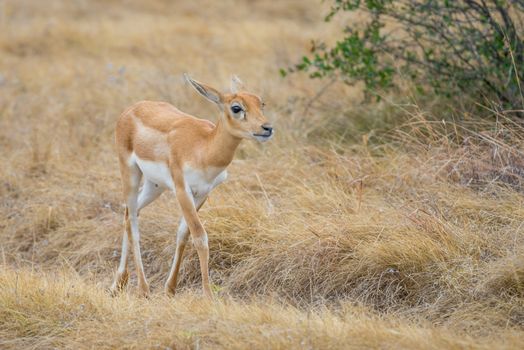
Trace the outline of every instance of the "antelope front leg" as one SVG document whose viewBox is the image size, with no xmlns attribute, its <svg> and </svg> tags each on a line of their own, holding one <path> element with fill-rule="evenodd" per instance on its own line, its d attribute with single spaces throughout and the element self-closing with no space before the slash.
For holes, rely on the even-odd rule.
<svg viewBox="0 0 524 350">
<path fill-rule="evenodd" d="M 183 217 L 181 218 L 176 237 L 176 249 L 171 268 L 170 272 L 165 285 L 165 291 L 167 295 L 174 295 L 177 283 L 178 275 L 185 247 L 187 243 L 187 239 L 189 234 L 189 230 L 185 220 Z"/>
<path fill-rule="evenodd" d="M 166 294 L 170 295 L 174 295 L 175 293 L 179 271 L 183 257 L 185 247 L 187 243 L 187 239 L 189 235 L 189 229 L 187 225 L 186 220 L 182 216 L 178 229 L 176 239 L 176 249 L 171 269 L 165 285 L 165 290 Z M 208 196 L 201 196 L 195 199 L 196 210 L 198 211 L 204 203 Z"/>
<path fill-rule="evenodd" d="M 213 297 L 209 282 L 209 271 L 208 264 L 209 256 L 208 239 L 206 231 L 200 221 L 191 195 L 188 189 L 185 188 L 185 183 L 179 177 L 175 183 L 176 187 L 176 195 L 178 200 L 185 220 L 189 228 L 193 243 L 197 251 L 199 258 L 201 271 L 203 292 L 208 299 L 213 299 Z"/>
</svg>

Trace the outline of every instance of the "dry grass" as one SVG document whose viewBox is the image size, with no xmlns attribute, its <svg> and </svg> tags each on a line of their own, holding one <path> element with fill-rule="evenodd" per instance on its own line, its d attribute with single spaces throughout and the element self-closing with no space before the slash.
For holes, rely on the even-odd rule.
<svg viewBox="0 0 524 350">
<path fill-rule="evenodd" d="M 522 128 L 499 116 L 500 122 L 489 125 L 433 122 L 442 116 L 430 117 L 412 107 L 392 113 L 389 104 L 361 106 L 359 89 L 336 84 L 311 105 L 310 101 L 323 84 L 297 75 L 282 81 L 277 69 L 295 61 L 308 46 L 308 39 L 336 34 L 339 23 L 324 25 L 317 1 L 229 1 L 213 2 L 125 1 L 54 1 L 9 1 L 0 3 L 0 230 L 2 269 L 0 273 L 0 348 L 400 348 L 522 348 L 524 344 L 524 211 L 522 194 L 524 134 Z M 148 300 L 136 298 L 133 278 L 128 292 L 114 299 L 106 293 L 118 260 L 122 217 L 118 171 L 112 143 L 113 126 L 117 116 L 128 105 L 140 99 L 165 99 L 192 113 L 212 118 L 216 112 L 182 83 L 181 72 L 192 72 L 196 78 L 224 87 L 230 74 L 235 72 L 267 100 L 269 114 L 277 128 L 277 137 L 264 147 L 245 141 L 232 165 L 228 182 L 215 191 L 200 213 L 210 235 L 211 276 L 220 301 L 208 305 L 200 296 L 198 261 L 194 249 L 187 250 L 178 297 L 167 299 L 160 293 L 174 252 L 176 225 L 180 214 L 174 198 L 167 194 L 141 213 L 143 258 L 154 295 Z M 361 135 L 394 115 L 407 121 L 378 140 L 373 132 Z"/>
<path fill-rule="evenodd" d="M 101 288 L 94 289 L 78 276 L 55 274 L 50 275 L 34 274 L 27 270 L 16 272 L 3 273 L 0 278 L 3 288 L 0 295 L 4 307 L 1 312 L 5 330 L 13 338 L 3 342 L 3 348 L 17 348 L 28 347 L 49 348 L 53 347 L 78 349 L 89 348 L 175 348 L 179 349 L 204 347 L 233 349 L 258 348 L 286 349 L 321 348 L 345 349 L 350 348 L 400 348 L 419 349 L 466 348 L 476 343 L 479 348 L 492 349 L 495 345 L 508 348 L 519 345 L 519 333 L 512 331 L 504 331 L 504 342 L 483 337 L 474 340 L 469 336 L 459 336 L 451 330 L 444 328 L 436 329 L 426 322 L 413 323 L 393 316 L 383 317 L 375 315 L 366 308 L 343 303 L 336 312 L 324 309 L 308 312 L 262 300 L 241 302 L 226 298 L 211 306 L 192 293 L 186 292 L 171 300 L 156 294 L 146 302 L 128 295 L 109 299 Z"/>
</svg>

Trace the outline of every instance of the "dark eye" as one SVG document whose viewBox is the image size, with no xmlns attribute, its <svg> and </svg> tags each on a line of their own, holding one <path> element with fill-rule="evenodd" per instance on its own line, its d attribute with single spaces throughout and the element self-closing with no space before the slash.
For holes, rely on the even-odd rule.
<svg viewBox="0 0 524 350">
<path fill-rule="evenodd" d="M 238 113 L 243 110 L 242 109 L 240 106 L 234 105 L 236 106 L 232 106 L 231 109 L 231 111 L 236 114 L 237 113 Z"/>
</svg>

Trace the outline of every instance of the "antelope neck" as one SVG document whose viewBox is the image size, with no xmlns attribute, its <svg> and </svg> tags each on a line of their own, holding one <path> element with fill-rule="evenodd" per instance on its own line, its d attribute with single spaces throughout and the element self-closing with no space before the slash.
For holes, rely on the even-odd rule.
<svg viewBox="0 0 524 350">
<path fill-rule="evenodd" d="M 223 124 L 222 118 L 219 118 L 215 127 L 211 133 L 206 156 L 207 164 L 219 167 L 225 167 L 229 165 L 233 159 L 236 150 L 242 139 L 239 137 L 235 136 L 228 132 Z M 228 116 L 224 116 L 225 119 Z"/>
</svg>

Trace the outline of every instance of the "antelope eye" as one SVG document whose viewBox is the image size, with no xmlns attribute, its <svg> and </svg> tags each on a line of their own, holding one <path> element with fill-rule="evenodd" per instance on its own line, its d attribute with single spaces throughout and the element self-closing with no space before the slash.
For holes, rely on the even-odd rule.
<svg viewBox="0 0 524 350">
<path fill-rule="evenodd" d="M 242 108 L 240 106 L 236 105 L 235 105 L 231 107 L 231 111 L 236 114 L 242 111 Z"/>
</svg>

